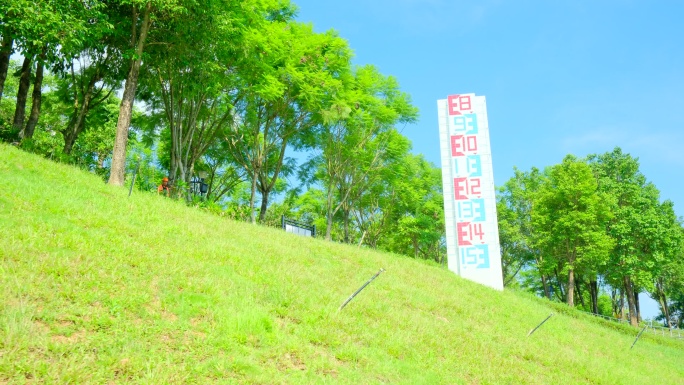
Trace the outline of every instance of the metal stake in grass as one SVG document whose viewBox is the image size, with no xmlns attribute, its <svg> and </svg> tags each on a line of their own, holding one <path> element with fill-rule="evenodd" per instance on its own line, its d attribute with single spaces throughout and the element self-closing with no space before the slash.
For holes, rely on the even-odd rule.
<svg viewBox="0 0 684 385">
<path fill-rule="evenodd" d="M 638 334 L 635 340 L 631 346 L 630 349 L 634 348 L 633 347 L 636 343 L 640 337 L 643 332 L 645 331 L 648 326 L 647 324 Z"/>
<path fill-rule="evenodd" d="M 551 313 L 548 317 L 544 319 L 541 323 L 534 328 L 528 332 L 527 337 L 528 337 L 532 334 L 548 320 L 552 315 L 553 317 L 553 313 Z"/>
<path fill-rule="evenodd" d="M 385 271 L 382 267 L 378 273 L 377 273 L 364 284 L 355 292 L 339 307 L 338 311 L 342 310 L 350 301 L 368 285 L 383 272 Z"/>
</svg>

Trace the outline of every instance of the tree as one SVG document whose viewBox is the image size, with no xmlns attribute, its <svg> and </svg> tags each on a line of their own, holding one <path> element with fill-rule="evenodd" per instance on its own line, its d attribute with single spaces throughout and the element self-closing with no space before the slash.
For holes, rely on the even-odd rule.
<svg viewBox="0 0 684 385">
<path fill-rule="evenodd" d="M 105 51 L 101 53 L 92 53 L 81 58 L 78 73 L 74 69 L 73 63 L 68 80 L 61 83 L 62 89 L 61 93 L 63 100 L 71 105 L 71 110 L 67 125 L 61 130 L 64 140 L 63 152 L 69 155 L 79 136 L 87 127 L 87 117 L 90 111 L 109 98 L 115 88 L 114 84 L 103 82 L 104 77 L 108 71 L 107 64 L 112 54 Z M 92 63 L 86 62 L 92 57 Z"/>
<path fill-rule="evenodd" d="M 684 328 L 684 289 L 679 285 L 679 290 L 670 295 L 671 301 L 669 308 L 669 312 L 670 318 L 667 322 L 673 327 Z"/>
<path fill-rule="evenodd" d="M 402 207 L 404 195 L 410 193 L 402 181 L 417 181 L 409 173 L 415 170 L 410 163 L 413 159 L 409 158 L 410 141 L 394 129 L 390 129 L 369 141 L 365 147 L 366 151 L 361 155 L 368 157 L 365 162 L 369 162 L 371 157 L 377 157 L 376 166 L 368 170 L 364 170 L 365 178 L 361 179 L 351 190 L 347 200 L 348 204 L 342 206 L 344 237 L 344 242 L 350 242 L 350 221 L 357 228 L 361 236 L 360 244 L 365 240 L 366 244 L 374 248 L 378 247 L 382 237 L 390 231 L 394 221 L 398 220 L 406 207 Z"/>
<path fill-rule="evenodd" d="M 657 230 L 658 239 L 656 243 L 655 257 L 659 260 L 653 265 L 653 283 L 649 290 L 650 296 L 659 303 L 662 315 L 666 324 L 669 328 L 673 320 L 669 308 L 669 296 L 676 296 L 676 292 L 682 289 L 684 278 L 684 232 L 681 221 L 675 215 L 672 201 L 666 201 L 659 206 Z"/>
<path fill-rule="evenodd" d="M 609 197 L 597 191 L 597 183 L 590 166 L 570 155 L 565 157 L 562 163 L 549 169 L 548 179 L 544 181 L 538 192 L 538 204 L 532 214 L 532 224 L 535 231 L 535 245 L 567 272 L 566 299 L 568 306 L 574 306 L 575 273 L 587 269 L 592 266 L 599 266 L 605 263 L 608 254 L 613 245 L 611 238 L 604 232 L 606 222 L 610 217 L 610 212 L 605 204 Z"/>
<path fill-rule="evenodd" d="M 130 63 L 119 110 L 114 148 L 113 147 L 112 165 L 108 184 L 123 186 L 125 170 L 126 149 L 133 105 L 137 88 L 139 73 L 146 41 L 150 29 L 152 12 L 164 7 L 163 3 L 159 1 L 143 0 L 135 0 L 130 2 L 130 18 L 131 34 L 130 47 L 132 52 L 128 53 Z M 173 10 L 177 2 L 169 2 Z"/>
<path fill-rule="evenodd" d="M 88 4 L 74 4 L 67 0 L 50 0 L 42 2 L 47 6 L 39 11 L 44 15 L 38 22 L 42 27 L 33 33 L 33 46 L 42 42 L 42 47 L 35 52 L 36 70 L 32 96 L 32 106 L 28 121 L 20 134 L 21 138 L 32 138 L 40 115 L 42 100 L 42 89 L 43 73 L 46 68 L 51 67 L 55 73 L 61 73 L 70 65 L 65 62 L 73 61 L 74 57 L 85 51 L 88 47 L 98 45 L 102 46 L 104 38 L 114 30 L 113 26 L 106 21 L 106 17 L 101 11 L 103 6 L 100 1 L 93 1 Z M 41 36 L 41 40 L 36 41 L 34 36 Z M 112 51 L 108 55 L 112 57 Z"/>
<path fill-rule="evenodd" d="M 17 37 L 17 29 L 21 19 L 20 17 L 24 12 L 28 2 L 18 1 L 12 4 L 5 2 L 0 3 L 0 37 L 2 37 L 2 41 L 0 45 L 0 102 L 2 99 L 8 72 L 10 68 L 11 55 L 15 52 L 15 40 Z"/>
<path fill-rule="evenodd" d="M 113 0 L 112 6 L 123 15 L 128 14 L 127 19 L 118 20 L 131 31 L 129 48 L 124 55 L 129 58 L 128 73 L 124 85 L 124 89 L 120 105 L 110 176 L 108 183 L 114 185 L 122 186 L 124 182 L 126 152 L 126 148 L 133 107 L 138 84 L 140 70 L 148 36 L 154 24 L 162 24 L 169 19 L 180 17 L 187 14 L 186 3 L 194 4 L 194 1 L 172 0 Z M 163 34 L 157 34 L 154 43 L 164 44 L 164 38 Z"/>
<path fill-rule="evenodd" d="M 6 79 L 9 68 L 10 58 L 15 50 L 13 49 L 14 43 L 14 36 L 12 36 L 11 31 L 6 26 L 2 26 L 4 27 L 0 33 L 2 40 L 0 44 L 0 100 L 2 100 L 4 89 Z"/>
<path fill-rule="evenodd" d="M 542 268 L 543 256 L 539 249 L 534 246 L 531 218 L 536 195 L 543 181 L 543 176 L 537 168 L 533 168 L 528 172 L 523 172 L 515 168 L 513 177 L 506 182 L 499 190 L 497 197 L 497 215 L 499 223 L 499 234 L 502 258 L 502 270 L 504 286 L 511 285 L 520 271 L 526 266 L 535 263 L 540 278 L 544 296 L 551 299 L 551 294 L 547 277 Z"/>
<path fill-rule="evenodd" d="M 152 46 L 148 51 L 151 63 L 143 77 L 146 82 L 143 97 L 156 110 L 161 112 L 168 135 L 163 135 L 171 141 L 166 146 L 169 152 L 169 174 L 172 184 L 188 185 L 192 176 L 195 164 L 212 145 L 234 127 L 236 115 L 235 107 L 246 93 L 240 78 L 242 72 L 260 63 L 250 62 L 246 39 L 253 33 L 259 33 L 272 9 L 265 6 L 247 11 L 244 3 L 211 0 L 188 8 L 188 14 L 186 18 L 169 20 L 164 24 L 165 44 Z M 271 4 L 266 6 L 287 8 L 288 4 Z"/>
<path fill-rule="evenodd" d="M 247 86 L 254 91 L 244 98 L 238 107 L 240 122 L 226 139 L 230 144 L 233 157 L 249 174 L 252 182 L 252 196 L 250 203 L 252 214 L 252 223 L 256 221 L 254 203 L 256 190 L 261 194 L 260 221 L 265 217 L 270 194 L 284 169 L 286 149 L 290 146 L 302 149 L 310 144 L 314 127 L 320 124 L 320 112 L 341 86 L 340 74 L 345 74 L 349 65 L 350 52 L 345 41 L 332 32 L 314 33 L 311 26 L 295 22 L 283 23 L 277 22 L 269 25 L 260 39 L 251 44 L 264 52 L 261 60 L 266 66 L 261 74 L 249 78 Z"/>
<path fill-rule="evenodd" d="M 445 234 L 441 170 L 425 160 L 421 155 L 415 155 L 407 153 L 391 168 L 387 168 L 386 173 L 391 173 L 393 177 L 380 180 L 379 185 L 387 184 L 391 180 L 392 187 L 387 189 L 390 194 L 385 193 L 377 206 L 384 218 L 384 236 L 376 241 L 379 248 L 417 258 L 428 259 L 440 263 L 444 263 L 446 254 L 445 245 Z M 359 208 L 354 210 L 364 210 L 364 201 L 362 200 Z"/>
<path fill-rule="evenodd" d="M 122 32 L 111 24 L 109 20 L 116 20 L 121 16 L 117 13 L 121 8 L 104 9 L 104 4 L 94 5 L 83 10 L 80 19 L 87 20 L 88 27 L 82 38 L 60 48 L 61 63 L 55 67 L 62 80 L 60 84 L 60 95 L 64 102 L 71 106 L 67 125 L 60 130 L 64 138 L 63 152 L 68 155 L 71 151 L 80 134 L 86 130 L 88 114 L 94 108 L 108 99 L 114 90 L 118 88 L 123 76 L 123 53 L 126 43 Z"/>
<path fill-rule="evenodd" d="M 364 190 L 368 174 L 379 168 L 381 157 L 388 143 L 377 141 L 373 152 L 367 151 L 367 145 L 397 124 L 412 122 L 417 118 L 418 111 L 411 103 L 408 95 L 400 91 L 398 83 L 395 78 L 382 76 L 374 66 L 365 66 L 354 69 L 353 77 L 345 80 L 345 89 L 337 95 L 330 106 L 323 114 L 323 123 L 316 135 L 318 153 L 314 154 L 307 164 L 307 170 L 316 170 L 316 180 L 323 184 L 327 195 L 327 214 L 326 239 L 331 240 L 332 220 L 340 209 L 346 220 L 351 210 L 350 197 Z"/>
<path fill-rule="evenodd" d="M 29 55 L 24 57 L 20 73 L 19 86 L 17 90 L 16 103 L 12 126 L 17 135 L 23 129 L 25 118 L 25 112 L 28 92 L 30 85 L 30 80 L 33 58 Z"/>
<path fill-rule="evenodd" d="M 605 233 L 615 241 L 603 274 L 612 286 L 621 288 L 626 297 L 629 309 L 630 323 L 636 327 L 639 321 L 638 302 L 638 292 L 652 283 L 652 268 L 655 262 L 653 258 L 656 254 L 658 233 L 656 226 L 659 220 L 659 194 L 655 186 L 647 182 L 645 177 L 639 170 L 638 159 L 632 157 L 628 154 L 624 154 L 620 148 L 616 148 L 611 152 L 599 155 L 592 155 L 588 159 L 593 169 L 600 191 L 612 198 L 603 203 L 612 212 L 610 221 L 606 222 Z"/>
<path fill-rule="evenodd" d="M 34 78 L 32 96 L 32 105 L 28 120 L 22 129 L 19 134 L 19 138 L 30 138 L 32 137 L 39 119 L 40 115 L 42 100 L 42 88 L 47 49 L 45 47 L 37 57 L 36 64 L 36 70 Z"/>
<path fill-rule="evenodd" d="M 67 0 L 49 0 L 35 1 L 17 0 L 8 4 L 4 2 L 0 3 L 0 33 L 3 37 L 3 43 L 0 52 L 0 99 L 4 87 L 8 57 L 15 49 L 24 56 L 16 100 L 16 106 L 12 125 L 19 138 L 32 136 L 39 118 L 40 112 L 43 73 L 48 64 L 57 62 L 57 53 L 60 48 L 67 47 L 75 41 L 80 39 L 86 28 L 87 18 L 80 17 L 88 8 L 82 3 L 74 3 Z M 26 106 L 34 63 L 36 67 L 33 85 L 32 104 L 28 122 L 26 122 Z M 88 7 L 97 8 L 99 3 L 95 1 Z"/>
<path fill-rule="evenodd" d="M 106 160 L 110 158 L 115 135 L 115 130 L 118 112 L 119 100 L 116 96 L 110 95 L 100 103 L 90 108 L 87 124 L 88 129 L 83 131 L 73 146 L 69 154 L 66 158 L 86 169 L 94 171 L 98 174 L 104 176 L 106 168 L 105 164 Z M 139 111 L 134 111 L 134 122 L 136 120 L 135 115 L 140 115 Z"/>
<path fill-rule="evenodd" d="M 247 176 L 243 169 L 234 163 L 229 151 L 226 142 L 218 141 L 209 147 L 203 158 L 203 163 L 208 174 L 208 182 L 206 198 L 209 202 L 219 203 L 235 189 L 239 185 L 245 181 Z"/>
<path fill-rule="evenodd" d="M 131 111 L 137 88 L 143 54 L 147 54 L 150 46 L 190 47 L 196 43 L 194 35 L 187 31 L 214 31 L 221 26 L 228 28 L 229 36 L 218 44 L 223 47 L 234 38 L 239 45 L 241 33 L 249 34 L 260 28 L 265 17 L 278 20 L 291 17 L 293 11 L 288 2 L 280 0 L 231 2 L 224 0 L 140 0 L 126 1 L 112 0 L 120 8 L 128 11 L 129 16 L 127 24 L 131 26 L 130 46 L 125 55 L 130 58 L 128 74 L 125 83 L 119 118 L 109 183 L 116 185 L 123 185 L 126 142 L 127 131 L 129 127 Z M 202 43 L 203 48 L 213 43 L 213 37 L 207 37 Z M 227 56 L 210 57 L 210 61 L 216 61 Z M 214 12 L 218 12 L 219 19 L 212 17 Z M 201 96 L 193 95 L 190 100 Z M 176 71 L 182 67 L 175 66 Z M 149 34 L 150 42 L 146 42 Z M 193 63 L 199 67 L 201 63 Z"/>
</svg>

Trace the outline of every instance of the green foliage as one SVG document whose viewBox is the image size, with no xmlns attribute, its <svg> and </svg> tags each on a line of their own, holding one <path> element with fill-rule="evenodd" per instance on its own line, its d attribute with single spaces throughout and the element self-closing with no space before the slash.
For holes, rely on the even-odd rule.
<svg viewBox="0 0 684 385">
<path fill-rule="evenodd" d="M 135 183 L 135 188 L 140 191 L 157 192 L 157 187 L 167 175 L 154 164 L 154 152 L 140 141 L 136 138 L 132 138 L 130 147 L 128 152 L 127 171 L 127 179 L 132 180 L 134 174 L 136 174 Z"/>
<path fill-rule="evenodd" d="M 440 261 L 444 253 L 439 186 L 426 165 L 409 159 L 410 143 L 395 126 L 416 120 L 417 111 L 394 77 L 382 75 L 374 66 L 351 67 L 352 49 L 335 31 L 315 32 L 314 26 L 294 21 L 296 7 L 284 0 L 228 2 L 221 0 L 184 1 L 98 0 L 69 7 L 68 1 L 52 0 L 34 4 L 24 1 L 10 5 L 4 4 L 0 36 L 16 39 L 14 47 L 24 54 L 47 50 L 49 72 L 44 87 L 42 115 L 33 138 L 24 138 L 23 148 L 63 162 L 75 163 L 118 184 L 130 182 L 138 164 L 136 189 L 153 190 L 163 175 L 170 176 L 175 195 L 184 197 L 192 206 L 211 207 L 211 211 L 237 218 L 243 218 L 242 181 L 251 186 L 248 202 L 251 220 L 270 224 L 282 210 L 321 221 L 320 213 L 307 212 L 293 200 L 282 201 L 297 166 L 288 153 L 293 149 L 311 154 L 310 174 L 299 175 L 310 188 L 322 186 L 327 195 L 320 228 L 340 235 L 336 238 Z M 209 193 L 201 200 L 189 192 L 190 181 L 206 171 Z M 134 112 L 130 129 L 127 115 L 135 98 L 145 101 L 144 113 Z M 5 97 L 1 113 L 3 122 L 9 122 L 13 112 Z M 116 135 L 118 144 L 131 142 L 129 150 L 112 155 Z M 6 90 L 16 92 L 16 77 L 10 76 Z M 115 98 L 125 79 L 123 102 Z M 5 138 L 16 137 L 16 130 L 3 129 Z M 40 15 L 21 15 L 37 9 Z M 276 212 L 269 218 L 272 201 Z"/>
<path fill-rule="evenodd" d="M 674 325 L 678 322 L 677 317 L 669 315 L 673 300 L 681 291 L 683 256 L 683 230 L 681 221 L 677 219 L 671 201 L 659 202 L 659 191 L 640 173 L 638 160 L 616 148 L 611 152 L 599 155 L 592 155 L 583 161 L 568 155 L 561 164 L 549 167 L 543 175 L 535 169 L 526 173 L 515 170 L 515 176 L 500 189 L 497 204 L 504 273 L 509 280 L 516 275 L 507 272 L 520 270 L 520 281 L 522 286 L 535 293 L 559 300 L 572 300 L 586 310 L 621 317 L 627 312 L 635 316 L 630 320 L 634 326 L 638 320 L 636 297 L 641 292 L 647 291 L 661 305 L 662 319 L 669 318 Z M 613 292 L 610 312 L 607 299 L 599 294 L 599 280 Z M 623 310 L 623 305 L 617 297 L 626 299 L 627 310 Z M 568 275 L 572 271 L 575 282 L 571 286 Z"/>
<path fill-rule="evenodd" d="M 497 213 L 502 263 L 502 270 L 504 277 L 504 286 L 515 285 L 517 274 L 527 267 L 538 266 L 544 262 L 544 258 L 539 249 L 534 246 L 533 230 L 531 220 L 532 210 L 535 203 L 535 198 L 543 181 L 543 175 L 534 167 L 530 172 L 523 172 L 514 168 L 514 176 L 499 189 L 497 196 Z M 549 289 L 542 287 L 542 294 Z"/>
<path fill-rule="evenodd" d="M 374 66 L 357 67 L 341 78 L 343 87 L 321 114 L 322 123 L 312 139 L 318 149 L 304 166 L 305 180 L 309 184 L 320 183 L 326 191 L 326 238 L 331 239 L 334 218 L 340 211 L 344 229 L 343 241 L 348 242 L 350 238 L 349 224 L 352 211 L 363 195 L 369 195 L 382 172 L 383 167 L 396 162 L 408 149 L 406 140 L 402 141 L 394 128 L 396 124 L 413 121 L 417 116 L 417 109 L 410 104 L 410 97 L 399 90 L 397 80 L 381 75 Z M 378 239 L 371 239 L 370 245 L 375 247 Z"/>
<path fill-rule="evenodd" d="M 548 176 L 541 185 L 538 194 L 536 209 L 532 214 L 532 225 L 535 230 L 534 244 L 548 257 L 545 261 L 545 269 L 552 269 L 560 267 L 562 271 L 586 270 L 590 272 L 603 266 L 613 245 L 613 240 L 604 232 L 605 224 L 611 217 L 611 213 L 608 209 L 611 197 L 597 191 L 597 184 L 590 167 L 586 163 L 568 155 L 561 164 L 549 168 Z M 569 304 L 573 301 L 569 298 Z"/>
<path fill-rule="evenodd" d="M 369 195 L 378 203 L 374 205 L 362 205 L 356 217 L 363 218 L 364 210 L 380 212 L 380 218 L 374 219 L 383 226 L 374 225 L 383 232 L 377 241 L 378 247 L 394 252 L 419 258 L 432 260 L 438 263 L 446 263 L 446 254 L 444 234 L 444 220 L 441 170 L 428 162 L 421 157 L 403 153 L 394 163 L 383 167 L 384 174 L 379 181 L 380 191 L 376 188 L 370 190 Z M 375 216 L 366 214 L 369 218 Z"/>
</svg>

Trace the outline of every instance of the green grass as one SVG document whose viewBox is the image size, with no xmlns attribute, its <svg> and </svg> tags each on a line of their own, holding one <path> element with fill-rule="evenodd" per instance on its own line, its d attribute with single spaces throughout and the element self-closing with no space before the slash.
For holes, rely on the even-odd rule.
<svg viewBox="0 0 684 385">
<path fill-rule="evenodd" d="M 464 280 L 436 265 L 407 258 L 288 234 L 278 230 L 225 220 L 154 194 L 136 192 L 128 199 L 126 189 L 107 186 L 97 177 L 0 144 L 0 384 L 43 383 L 246 384 L 378 384 L 684 384 L 684 342 L 645 334 L 630 351 L 637 329 L 617 327 L 523 293 L 498 292 Z M 339 313 L 339 304 L 382 267 L 387 270 Z M 553 311 L 557 314 L 528 339 L 525 334 Z"/>
</svg>

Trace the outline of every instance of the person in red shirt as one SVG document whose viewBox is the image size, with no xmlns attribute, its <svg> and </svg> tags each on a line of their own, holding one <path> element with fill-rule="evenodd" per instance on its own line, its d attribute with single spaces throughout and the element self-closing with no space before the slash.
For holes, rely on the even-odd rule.
<svg viewBox="0 0 684 385">
<path fill-rule="evenodd" d="M 164 177 L 161 184 L 158 187 L 158 194 L 161 193 L 165 192 L 167 197 L 170 196 L 170 187 L 168 183 L 169 181 L 168 177 Z"/>
</svg>

